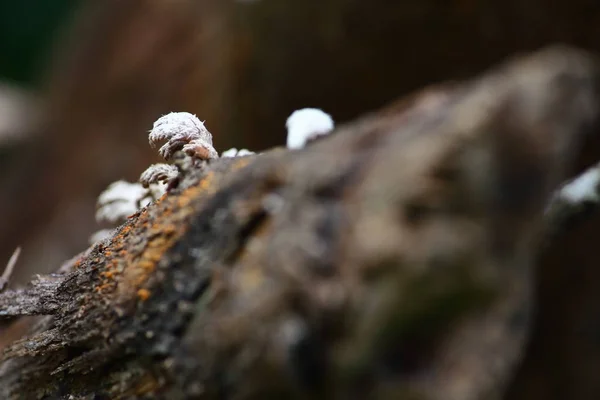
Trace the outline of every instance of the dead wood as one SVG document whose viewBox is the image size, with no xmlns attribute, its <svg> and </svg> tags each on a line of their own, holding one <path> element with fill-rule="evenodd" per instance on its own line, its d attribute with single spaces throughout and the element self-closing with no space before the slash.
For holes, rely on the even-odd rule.
<svg viewBox="0 0 600 400">
<path fill-rule="evenodd" d="M 579 148 L 593 130 L 599 109 L 596 64 L 589 55 L 562 46 L 510 61 L 474 81 L 435 88 L 342 127 L 299 152 L 277 149 L 255 156 L 217 160 L 184 176 L 178 187 L 131 218 L 112 238 L 99 244 L 57 274 L 37 279 L 26 288 L 0 294 L 0 313 L 7 321 L 24 315 L 39 315 L 25 337 L 5 345 L 0 370 L 0 398 L 88 399 L 107 398 L 186 399 L 313 398 L 446 399 L 493 399 L 502 397 L 517 370 L 531 325 L 533 268 L 545 227 L 544 211 L 554 191 L 570 171 Z"/>
</svg>

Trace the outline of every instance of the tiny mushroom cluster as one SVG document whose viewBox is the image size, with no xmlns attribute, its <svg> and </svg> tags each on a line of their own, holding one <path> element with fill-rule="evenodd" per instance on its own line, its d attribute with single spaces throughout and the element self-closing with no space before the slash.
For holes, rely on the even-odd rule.
<svg viewBox="0 0 600 400">
<path fill-rule="evenodd" d="M 127 218 L 163 195 L 177 183 L 181 173 L 190 168 L 201 168 L 212 160 L 218 159 L 219 155 L 213 146 L 212 136 L 201 120 L 189 112 L 173 112 L 163 116 L 156 120 L 149 134 L 149 141 L 151 148 L 164 141 L 158 152 L 168 163 L 153 164 L 140 175 L 138 182 L 132 183 L 121 180 L 113 183 L 100 194 L 97 203 L 96 219 L 98 223 L 106 223 L 115 226 L 125 222 Z M 288 150 L 302 149 L 310 142 L 331 132 L 335 126 L 331 116 L 316 108 L 306 108 L 293 112 L 286 121 Z M 222 158 L 241 157 L 256 154 L 246 149 L 232 148 L 220 154 Z M 114 229 L 103 229 L 89 237 L 92 244 L 112 236 Z"/>
</svg>

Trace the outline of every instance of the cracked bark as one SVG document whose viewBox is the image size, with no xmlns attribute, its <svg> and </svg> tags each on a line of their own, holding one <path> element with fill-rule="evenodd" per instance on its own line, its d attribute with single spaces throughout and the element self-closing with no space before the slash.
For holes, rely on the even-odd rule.
<svg viewBox="0 0 600 400">
<path fill-rule="evenodd" d="M 51 276 L 40 277 L 26 288 L 0 294 L 0 313 L 8 325 L 15 317 L 37 315 L 25 337 L 5 344 L 0 369 L 0 398 L 146 398 L 150 399 L 275 398 L 491 399 L 518 395 L 528 372 L 519 362 L 530 357 L 525 342 L 532 324 L 534 268 L 545 226 L 543 212 L 559 183 L 572 173 L 576 155 L 595 126 L 598 111 L 597 68 L 591 56 L 570 48 L 556 47 L 508 62 L 470 82 L 432 88 L 335 130 L 333 134 L 296 153 L 276 148 L 260 155 L 212 161 L 205 169 L 189 171 L 173 191 L 131 218 L 111 239 L 104 241 Z"/>
</svg>

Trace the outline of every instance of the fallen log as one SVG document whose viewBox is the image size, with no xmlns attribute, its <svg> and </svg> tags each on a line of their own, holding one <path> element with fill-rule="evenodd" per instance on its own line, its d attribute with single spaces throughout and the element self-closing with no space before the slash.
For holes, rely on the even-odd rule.
<svg viewBox="0 0 600 400">
<path fill-rule="evenodd" d="M 534 261 L 555 216 L 544 212 L 569 206 L 546 208 L 559 186 L 568 176 L 580 147 L 594 130 L 599 108 L 597 66 L 591 56 L 573 49 L 556 47 L 510 61 L 473 81 L 431 88 L 349 124 L 297 151 L 275 149 L 258 155 L 214 160 L 185 170 L 167 194 L 135 214 L 113 234 L 50 276 L 40 276 L 26 288 L 0 293 L 0 316 L 7 325 L 17 317 L 36 316 L 25 337 L 4 345 L 0 373 L 0 398 L 88 399 L 107 398 L 175 399 L 324 398 L 433 399 L 495 399 L 504 396 L 522 358 L 531 322 Z"/>
</svg>

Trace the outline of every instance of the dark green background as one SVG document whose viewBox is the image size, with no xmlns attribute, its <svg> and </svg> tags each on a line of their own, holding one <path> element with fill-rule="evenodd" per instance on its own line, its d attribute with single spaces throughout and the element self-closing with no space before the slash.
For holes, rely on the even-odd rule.
<svg viewBox="0 0 600 400">
<path fill-rule="evenodd" d="M 52 49 L 56 39 L 68 22 L 70 17 L 81 0 L 0 0 L 0 81 L 12 81 L 27 86 L 37 86 L 41 81 L 44 71 L 50 60 Z"/>
</svg>

